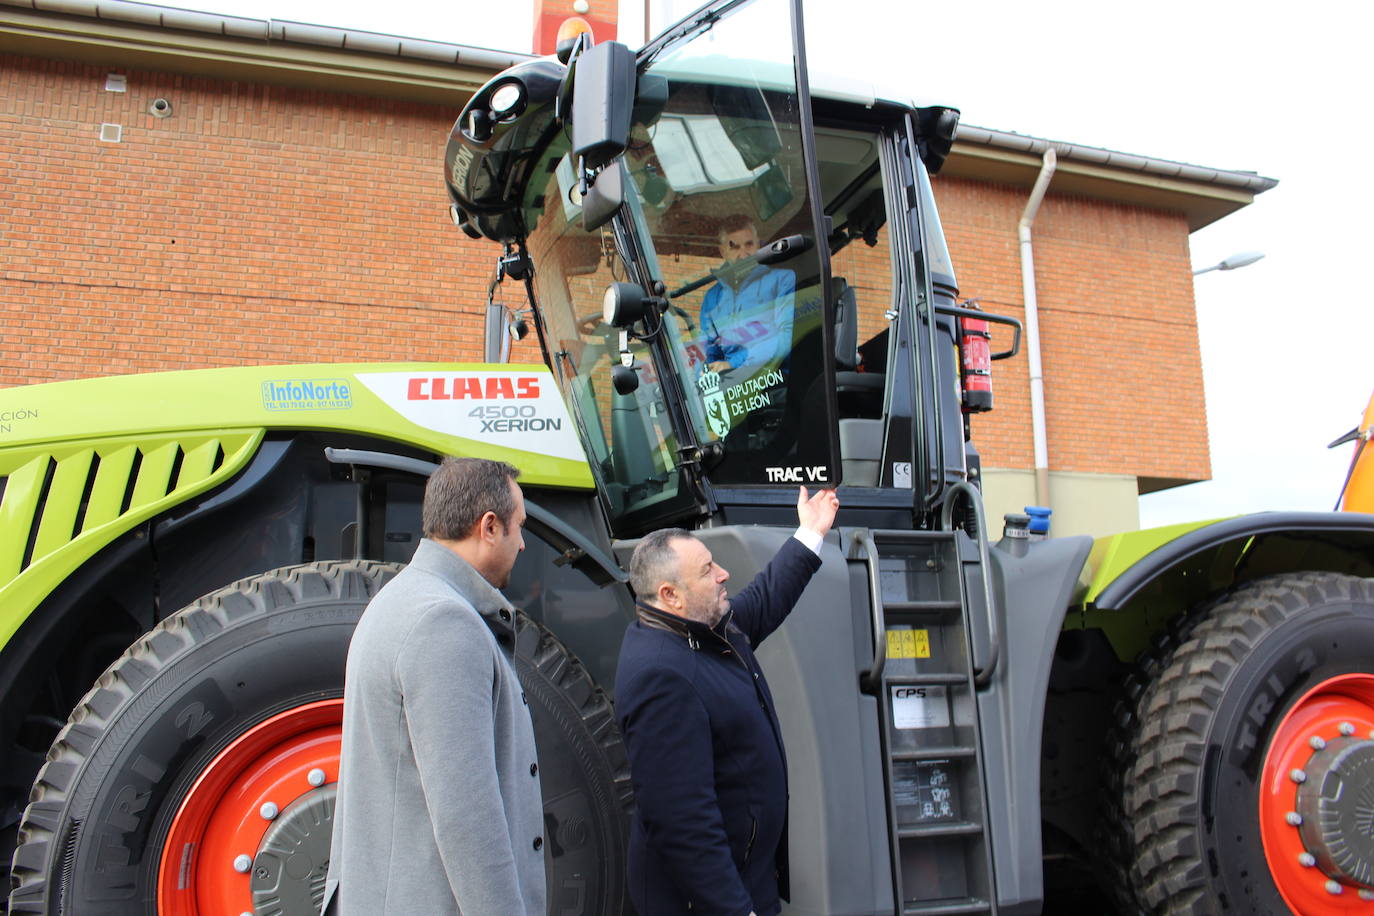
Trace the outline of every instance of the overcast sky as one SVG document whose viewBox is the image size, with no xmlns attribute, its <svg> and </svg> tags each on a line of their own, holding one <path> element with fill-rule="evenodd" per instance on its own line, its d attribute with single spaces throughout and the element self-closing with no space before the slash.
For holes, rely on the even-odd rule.
<svg viewBox="0 0 1374 916">
<path fill-rule="evenodd" d="M 1267 258 L 1242 270 L 1201 275 L 1195 281 L 1214 480 L 1142 498 L 1141 521 L 1144 526 L 1268 509 L 1329 510 L 1335 502 L 1353 447 L 1326 450 L 1327 443 L 1357 424 L 1374 386 L 1374 285 L 1362 274 L 1370 249 L 1374 131 L 1367 110 L 1374 74 L 1368 42 L 1374 26 L 1374 4 L 1316 1 L 1303 4 L 1166 0 L 1131 5 L 1095 1 L 922 3 L 907 0 L 808 0 L 808 36 L 853 75 L 899 89 L 918 100 L 961 108 L 964 123 L 1220 168 L 1257 172 L 1282 182 L 1249 207 L 1192 236 L 1193 265 L 1200 269 L 1239 251 L 1262 250 Z M 263 18 L 288 19 L 516 51 L 530 51 L 533 0 L 386 0 L 172 0 L 169 5 Z M 621 39 L 636 47 L 643 41 L 643 2 L 621 3 Z M 688 0 L 651 0 L 651 27 L 657 29 L 698 5 Z M 1112 315 L 1104 308 L 1101 333 L 1112 334 Z"/>
</svg>

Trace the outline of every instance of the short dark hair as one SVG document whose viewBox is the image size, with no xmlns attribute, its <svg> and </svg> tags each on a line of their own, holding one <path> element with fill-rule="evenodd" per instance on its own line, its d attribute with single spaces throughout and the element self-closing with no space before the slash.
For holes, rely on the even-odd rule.
<svg viewBox="0 0 1374 916">
<path fill-rule="evenodd" d="M 633 551 L 629 564 L 630 584 L 636 596 L 641 599 L 653 598 L 659 584 L 665 581 L 679 584 L 678 556 L 671 546 L 673 541 L 693 538 L 692 534 L 682 528 L 667 528 L 657 530 L 643 537 Z"/>
<path fill-rule="evenodd" d="M 519 470 L 510 464 L 485 459 L 447 457 L 431 475 L 425 489 L 422 508 L 422 529 L 425 537 L 447 540 L 462 540 L 472 533 L 473 528 L 486 512 L 494 512 L 504 528 L 508 529 L 515 510 L 515 502 L 511 484 L 519 475 Z"/>
<path fill-rule="evenodd" d="M 757 224 L 748 214 L 737 213 L 726 217 L 722 221 L 719 228 L 719 237 L 723 240 L 730 234 L 746 229 L 753 229 L 756 236 L 758 233 Z"/>
</svg>

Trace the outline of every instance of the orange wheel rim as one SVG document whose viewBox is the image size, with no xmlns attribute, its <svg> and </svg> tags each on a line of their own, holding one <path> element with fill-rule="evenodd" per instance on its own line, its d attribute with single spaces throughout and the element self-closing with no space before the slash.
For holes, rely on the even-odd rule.
<svg viewBox="0 0 1374 916">
<path fill-rule="evenodd" d="M 1259 819 L 1265 858 L 1276 887 L 1291 910 L 1300 916 L 1322 916 L 1349 912 L 1374 913 L 1374 887 L 1351 879 L 1348 875 L 1328 873 L 1323 864 L 1324 849 L 1303 837 L 1313 829 L 1310 800 L 1333 753 L 1338 749 L 1366 751 L 1374 745 L 1374 675 L 1346 674 L 1323 681 L 1301 697 L 1281 720 L 1265 754 L 1259 803 Z M 1306 818 L 1299 809 L 1310 812 Z"/>
<path fill-rule="evenodd" d="M 253 912 L 251 883 L 254 858 L 265 833 L 279 813 L 302 796 L 337 781 L 341 741 L 342 699 L 305 704 L 275 715 L 244 732 L 212 760 L 196 780 L 179 807 L 165 841 L 157 874 L 158 916 L 234 916 Z"/>
</svg>

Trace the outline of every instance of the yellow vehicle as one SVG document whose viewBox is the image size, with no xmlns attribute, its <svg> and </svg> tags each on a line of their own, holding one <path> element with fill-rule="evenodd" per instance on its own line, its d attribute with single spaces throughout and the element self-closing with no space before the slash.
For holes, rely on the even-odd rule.
<svg viewBox="0 0 1374 916">
<path fill-rule="evenodd" d="M 1359 425 L 1331 443 L 1329 447 L 1335 447 L 1352 441 L 1356 443 L 1350 466 L 1337 503 L 1338 508 L 1348 512 L 1374 513 L 1374 453 L 1366 450 L 1374 424 L 1374 395 L 1372 395 Z"/>
</svg>

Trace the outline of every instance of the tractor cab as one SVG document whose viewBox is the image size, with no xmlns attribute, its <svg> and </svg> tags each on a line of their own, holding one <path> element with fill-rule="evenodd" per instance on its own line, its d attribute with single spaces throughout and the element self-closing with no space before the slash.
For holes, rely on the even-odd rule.
<svg viewBox="0 0 1374 916">
<path fill-rule="evenodd" d="M 527 280 L 535 328 L 576 419 L 614 535 L 629 536 L 669 523 L 693 527 L 708 515 L 739 521 L 800 485 L 852 487 L 849 506 L 870 502 L 922 516 L 940 503 L 945 485 L 967 476 L 958 391 L 939 379 L 956 379 L 955 284 L 928 180 L 949 149 L 958 113 L 946 108 L 919 109 L 808 78 L 798 13 L 787 0 L 706 7 L 636 54 L 615 43 L 575 49 L 567 67 L 545 58 L 506 72 L 478 92 L 455 125 L 447 147 L 446 170 L 456 221 L 469 233 L 506 243 L 505 274 Z"/>
<path fill-rule="evenodd" d="M 961 320 L 1016 322 L 961 308 L 929 180 L 950 150 L 958 112 L 890 101 L 808 72 L 800 0 L 709 4 L 636 53 L 613 42 L 587 47 L 575 40 L 565 64 L 544 58 L 504 72 L 478 91 L 453 127 L 444 162 L 455 222 L 469 234 L 503 243 L 500 273 L 526 283 L 534 328 L 578 428 L 615 548 L 624 557 L 636 537 L 664 525 L 695 529 L 722 563 L 747 581 L 791 534 L 797 487 L 844 487 L 845 522 L 811 595 L 817 611 L 761 649 L 789 747 L 825 748 L 788 768 L 792 796 L 814 799 L 826 829 L 791 831 L 788 855 L 808 873 L 791 887 L 793 904 L 808 912 L 988 912 L 994 898 L 1029 899 L 1039 891 L 1012 875 L 994 888 L 992 846 L 1034 838 L 1034 823 L 1005 827 L 1011 796 L 1034 788 L 987 783 L 976 696 L 998 669 L 1002 643 L 981 499 L 975 490 L 961 385 Z M 986 749 L 993 766 L 1006 767 L 1013 752 L 1001 745 Z"/>
</svg>

